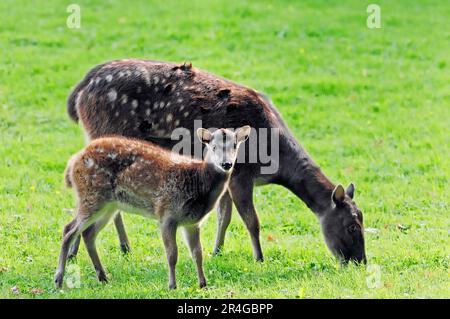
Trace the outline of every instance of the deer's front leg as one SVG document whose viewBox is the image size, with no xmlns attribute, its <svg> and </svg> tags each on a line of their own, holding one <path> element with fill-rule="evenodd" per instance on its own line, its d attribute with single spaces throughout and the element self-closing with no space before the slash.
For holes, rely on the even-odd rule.
<svg viewBox="0 0 450 319">
<path fill-rule="evenodd" d="M 254 257 L 257 261 L 263 261 L 263 255 L 260 242 L 260 225 L 253 201 L 253 186 L 254 188 L 253 178 L 244 173 L 232 177 L 229 187 L 233 201 L 249 232 L 251 238 Z"/>
<path fill-rule="evenodd" d="M 216 255 L 220 252 L 223 247 L 226 232 L 231 220 L 232 208 L 232 200 L 230 196 L 229 191 L 226 191 L 220 200 L 217 210 L 218 216 L 217 226 L 218 226 L 215 246 L 213 252 L 214 255 Z"/>
<path fill-rule="evenodd" d="M 169 268 L 169 289 L 176 289 L 176 281 L 175 270 L 177 261 L 178 253 L 177 249 L 176 236 L 177 224 L 173 219 L 168 218 L 161 222 L 161 233 L 166 252 L 167 259 Z"/>
<path fill-rule="evenodd" d="M 196 265 L 199 283 L 200 288 L 206 287 L 207 283 L 203 270 L 202 248 L 200 240 L 200 232 L 199 228 L 196 224 L 195 226 L 190 226 L 184 227 L 184 231 L 186 242 L 190 251 L 192 257 Z"/>
</svg>

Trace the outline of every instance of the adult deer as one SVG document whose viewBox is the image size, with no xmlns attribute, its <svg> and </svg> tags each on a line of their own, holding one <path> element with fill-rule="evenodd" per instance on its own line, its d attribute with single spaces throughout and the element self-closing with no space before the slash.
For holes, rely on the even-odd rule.
<svg viewBox="0 0 450 319">
<path fill-rule="evenodd" d="M 127 59 L 108 62 L 94 67 L 76 87 L 68 99 L 68 113 L 73 120 L 81 123 L 88 139 L 115 134 L 146 140 L 168 148 L 176 143 L 170 138 L 173 129 L 183 127 L 194 133 L 194 120 L 200 120 L 203 127 L 226 127 L 233 128 L 248 125 L 255 129 L 250 137 L 262 129 L 276 129 L 279 134 L 277 144 L 273 144 L 270 137 L 259 136 L 257 155 L 262 145 L 270 151 L 277 150 L 277 170 L 264 173 L 262 169 L 268 165 L 258 156 L 256 163 L 249 161 L 249 142 L 245 144 L 246 162 L 236 164 L 227 192 L 222 197 L 218 206 L 218 230 L 214 253 L 219 252 L 224 243 L 225 233 L 230 221 L 233 202 L 250 233 L 254 256 L 258 260 L 264 260 L 260 242 L 260 226 L 252 198 L 254 185 L 273 183 L 284 186 L 296 194 L 318 216 L 328 249 L 343 262 L 353 261 L 366 262 L 364 242 L 363 216 L 353 200 L 354 188 L 352 183 L 345 191 L 341 184 L 336 186 L 330 181 L 290 132 L 272 103 L 261 93 L 185 64 L 177 64 L 146 60 Z M 115 222 L 124 252 L 128 249 L 128 239 L 119 213 Z M 72 248 L 72 255 L 76 254 L 78 241 Z"/>
</svg>

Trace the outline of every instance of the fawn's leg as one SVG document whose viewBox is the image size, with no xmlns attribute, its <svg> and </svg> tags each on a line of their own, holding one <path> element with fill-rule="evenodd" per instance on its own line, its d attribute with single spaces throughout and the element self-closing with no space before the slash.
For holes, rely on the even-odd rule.
<svg viewBox="0 0 450 319">
<path fill-rule="evenodd" d="M 127 234 L 125 228 L 123 221 L 122 216 L 120 212 L 118 212 L 114 219 L 114 223 L 119 237 L 120 246 L 123 253 L 125 254 L 131 251 L 131 249 Z"/>
<path fill-rule="evenodd" d="M 229 187 L 233 201 L 249 232 L 251 238 L 254 257 L 257 261 L 263 261 L 263 255 L 260 243 L 260 226 L 253 201 L 253 186 L 254 188 L 253 178 L 244 173 L 231 178 Z"/>
<path fill-rule="evenodd" d="M 95 223 L 90 226 L 82 233 L 84 242 L 89 255 L 97 274 L 98 280 L 102 282 L 108 282 L 107 278 L 106 273 L 100 261 L 96 247 L 96 243 L 95 242 L 98 234 L 106 225 L 114 214 L 114 210 L 110 211 L 105 211 L 102 217 L 95 222 Z"/>
<path fill-rule="evenodd" d="M 119 238 L 120 246 L 123 253 L 127 253 L 131 251 L 130 245 L 129 242 L 120 211 L 116 216 L 114 220 L 114 222 Z M 69 252 L 69 259 L 72 259 L 76 257 L 78 252 L 80 243 L 81 235 L 76 237 L 76 239 L 72 245 Z"/>
<path fill-rule="evenodd" d="M 54 278 L 56 288 L 59 289 L 62 287 L 63 280 L 69 249 L 76 238 L 80 234 L 82 221 L 81 223 L 78 216 L 77 216 L 68 224 L 64 228 L 63 233 L 63 237 L 60 254 L 59 256 L 58 267 L 55 274 L 55 280 Z"/>
<path fill-rule="evenodd" d="M 198 225 L 194 226 L 183 227 L 187 245 L 188 245 L 189 249 L 192 257 L 196 265 L 199 283 L 200 288 L 206 287 L 207 283 L 206 279 L 204 275 L 203 268 L 202 249 L 200 239 L 200 233 Z"/>
<path fill-rule="evenodd" d="M 71 246 L 68 255 L 68 259 L 72 259 L 76 257 L 78 252 L 81 238 L 81 235 L 80 235 L 76 237 L 73 244 Z"/>
<path fill-rule="evenodd" d="M 223 248 L 226 231 L 229 225 L 231 220 L 232 208 L 232 200 L 230 196 L 229 191 L 226 191 L 220 200 L 219 205 L 217 209 L 218 217 L 218 225 L 216 241 L 215 246 L 213 252 L 214 255 L 217 255 L 221 250 Z"/>
<path fill-rule="evenodd" d="M 177 248 L 176 237 L 177 223 L 171 219 L 167 219 L 162 221 L 160 226 L 161 230 L 162 238 L 164 243 L 169 269 L 169 289 L 176 289 L 176 281 L 175 270 L 177 261 L 178 253 Z"/>
</svg>

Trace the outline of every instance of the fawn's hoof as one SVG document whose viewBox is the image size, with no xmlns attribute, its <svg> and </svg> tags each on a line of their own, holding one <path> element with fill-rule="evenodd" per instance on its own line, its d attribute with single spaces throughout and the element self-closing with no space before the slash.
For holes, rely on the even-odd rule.
<svg viewBox="0 0 450 319">
<path fill-rule="evenodd" d="M 203 280 L 199 282 L 199 286 L 201 289 L 206 288 L 207 284 L 207 281 L 205 280 Z"/>
</svg>

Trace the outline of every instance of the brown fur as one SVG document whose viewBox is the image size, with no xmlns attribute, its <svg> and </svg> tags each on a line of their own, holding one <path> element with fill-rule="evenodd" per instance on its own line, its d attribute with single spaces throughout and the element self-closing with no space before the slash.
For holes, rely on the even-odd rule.
<svg viewBox="0 0 450 319">
<path fill-rule="evenodd" d="M 196 263 L 200 287 L 204 287 L 206 283 L 202 267 L 202 256 L 199 233 L 199 223 L 213 207 L 226 188 L 236 156 L 238 145 L 247 138 L 250 132 L 250 127 L 245 127 L 233 132 L 226 130 L 217 130 L 214 134 L 204 129 L 199 129 L 199 137 L 208 146 L 204 162 L 179 155 L 147 142 L 121 137 L 107 137 L 94 140 L 84 149 L 72 157 L 67 166 L 65 176 L 66 184 L 73 187 L 77 195 L 77 213 L 73 221 L 65 227 L 58 268 L 55 278 L 56 287 L 61 287 L 69 250 L 78 237 L 82 233 L 89 254 L 97 272 L 99 280 L 106 281 L 106 275 L 100 262 L 95 246 L 95 239 L 98 233 L 115 214 L 116 207 L 127 206 L 127 211 L 158 219 L 161 225 L 161 230 L 169 265 L 169 288 L 176 288 L 175 267 L 177 259 L 176 230 L 179 225 L 184 227 L 187 242 Z M 224 140 L 223 135 L 227 135 L 230 139 Z"/>
<path fill-rule="evenodd" d="M 128 59 L 108 62 L 92 69 L 74 90 L 68 99 L 68 112 L 72 119 L 80 121 L 88 137 L 95 138 L 111 134 L 123 135 L 153 142 L 168 149 L 175 143 L 169 139 L 173 129 L 180 127 L 186 128 L 193 133 L 195 120 L 202 120 L 202 127 L 224 127 L 233 128 L 245 125 L 249 125 L 257 130 L 261 128 L 276 128 L 280 131 L 279 148 L 279 170 L 272 174 L 261 174 L 261 167 L 267 165 L 258 158 L 258 163 L 237 163 L 230 184 L 229 191 L 219 206 L 219 225 L 215 253 L 221 249 L 231 216 L 232 199 L 250 234 L 256 260 L 264 260 L 259 238 L 260 226 L 252 198 L 254 185 L 272 183 L 283 185 L 295 193 L 322 221 L 324 216 L 339 227 L 333 231 L 327 231 L 322 227 L 327 242 L 331 241 L 336 243 L 333 253 L 339 255 L 344 250 L 349 252 L 345 258 L 364 255 L 364 245 L 355 245 L 341 240 L 340 235 L 345 232 L 345 226 L 341 219 L 341 214 L 353 219 L 353 212 L 359 210 L 353 202 L 351 209 L 337 210 L 331 200 L 331 195 L 335 187 L 309 155 L 290 132 L 276 109 L 264 95 L 254 90 L 185 64 L 179 64 L 147 60 Z M 356 242 L 363 242 L 363 233 L 359 232 Z M 271 140 L 267 139 L 268 153 L 271 153 Z M 249 153 L 247 145 L 246 153 L 247 157 Z"/>
</svg>

